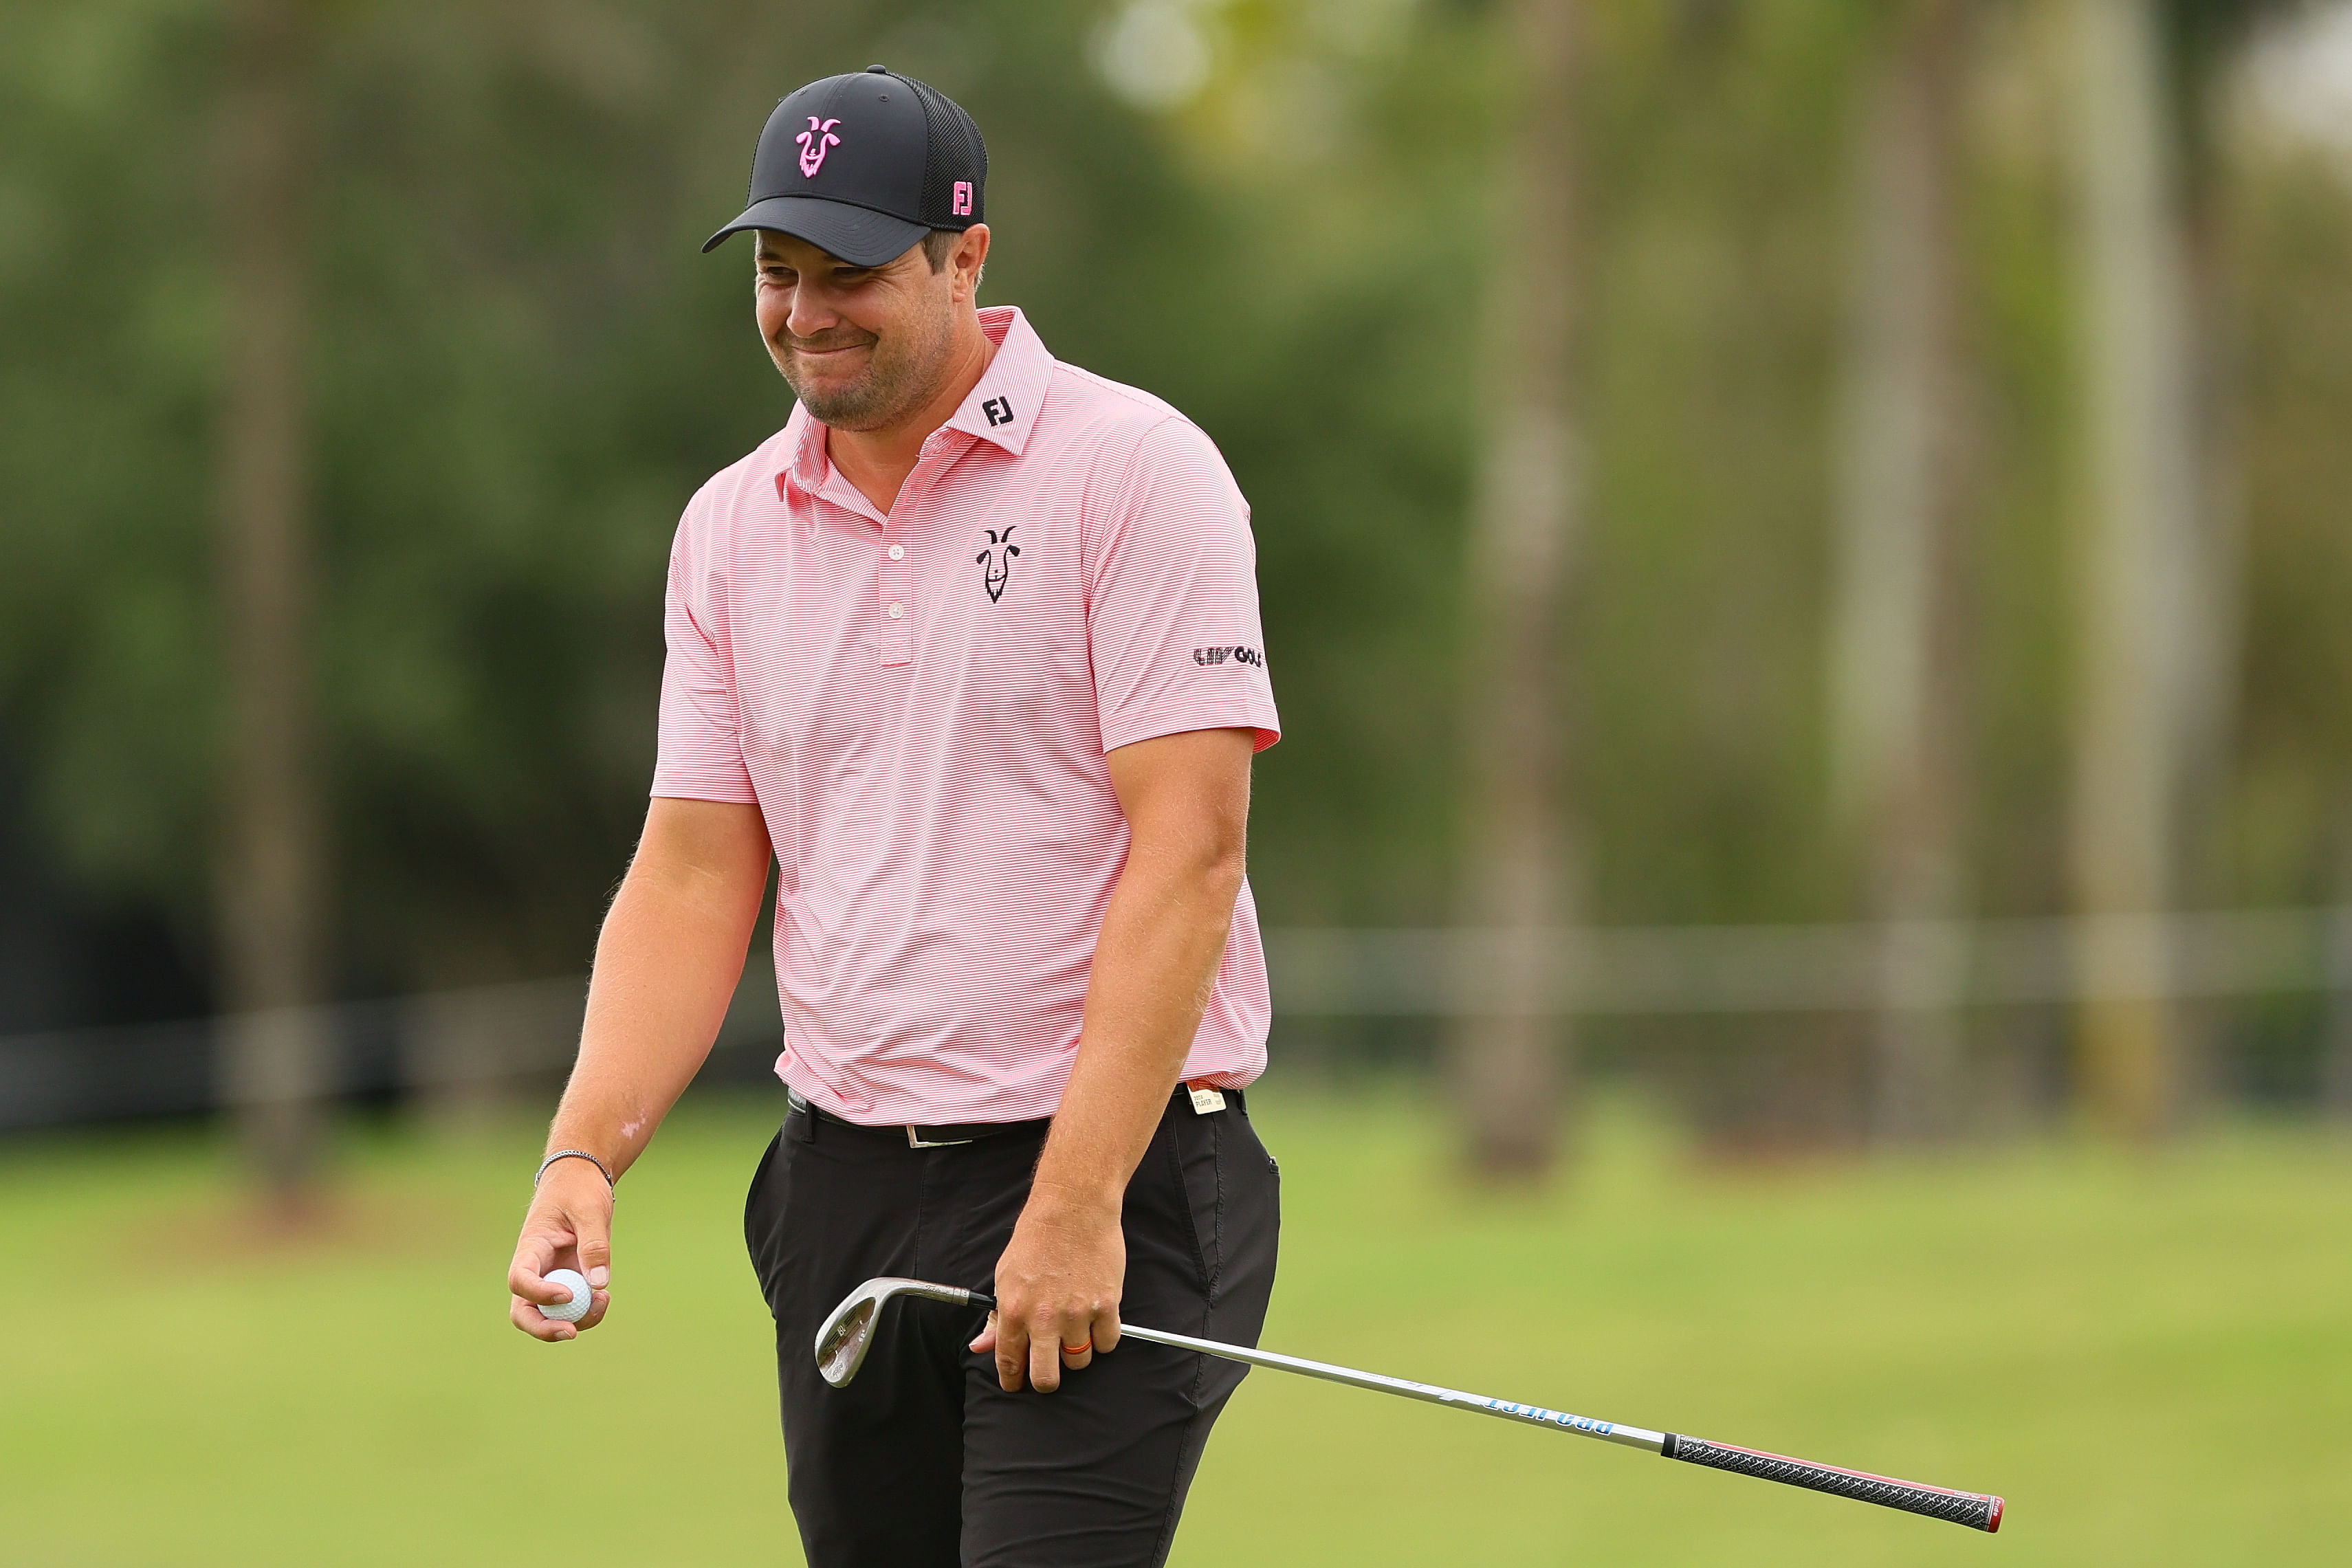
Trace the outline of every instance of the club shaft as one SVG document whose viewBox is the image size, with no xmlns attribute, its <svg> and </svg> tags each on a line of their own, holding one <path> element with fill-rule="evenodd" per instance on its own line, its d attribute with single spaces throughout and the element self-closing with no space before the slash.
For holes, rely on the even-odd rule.
<svg viewBox="0 0 2352 1568">
<path fill-rule="evenodd" d="M 1122 1323 L 1120 1334 L 1237 1362 L 1531 1424 L 1554 1427 L 1608 1441 L 1662 1454 L 1666 1434 L 1571 1414 L 1278 1354 Z"/>
<path fill-rule="evenodd" d="M 1667 1438 L 1664 1433 L 1622 1426 L 1561 1412 L 1256 1349 L 1122 1323 L 1121 1335 L 1241 1363 L 1540 1426 L 1549 1427 L 1662 1454 Z M 992 1311 L 994 1302 L 982 1292 L 969 1292 L 970 1303 Z"/>
<path fill-rule="evenodd" d="M 1573 1433 L 1662 1455 L 1665 1458 L 1884 1506 L 1990 1532 L 1998 1531 L 2006 1505 L 2001 1498 L 1927 1486 L 1680 1435 L 1642 1428 L 1275 1353 L 1124 1323 L 1120 1335 L 1240 1363 Z M 994 1302 L 983 1292 L 962 1292 L 971 1304 L 992 1310 Z"/>
</svg>

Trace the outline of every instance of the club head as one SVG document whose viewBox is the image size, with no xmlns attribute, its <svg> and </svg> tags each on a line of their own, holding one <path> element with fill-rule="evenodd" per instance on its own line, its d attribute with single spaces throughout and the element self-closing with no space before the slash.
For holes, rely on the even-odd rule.
<svg viewBox="0 0 2352 1568">
<path fill-rule="evenodd" d="M 884 1308 L 893 1300 L 902 1296 L 940 1301 L 960 1305 L 990 1304 L 984 1295 L 966 1290 L 908 1279 L 883 1277 L 866 1281 L 842 1301 L 828 1317 L 815 1336 L 814 1352 L 821 1375 L 834 1387 L 846 1387 L 862 1367 Z"/>
</svg>

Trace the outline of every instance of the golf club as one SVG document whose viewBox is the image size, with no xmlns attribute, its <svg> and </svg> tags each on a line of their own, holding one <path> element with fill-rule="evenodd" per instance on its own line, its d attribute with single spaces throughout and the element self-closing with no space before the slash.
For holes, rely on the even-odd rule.
<svg viewBox="0 0 2352 1568">
<path fill-rule="evenodd" d="M 1990 1533 L 1999 1529 L 2006 1504 L 2000 1497 L 1950 1490 L 1665 1432 L 1649 1430 L 1271 1353 L 1124 1323 L 1120 1335 L 1259 1366 L 1572 1432 L 1709 1468 L 1789 1484 L 1957 1523 Z M 867 1281 L 840 1303 L 818 1332 L 814 1348 L 821 1375 L 835 1387 L 845 1387 L 855 1378 L 867 1354 L 881 1312 L 893 1299 L 908 1297 L 992 1310 L 995 1301 L 982 1291 L 887 1276 Z"/>
</svg>

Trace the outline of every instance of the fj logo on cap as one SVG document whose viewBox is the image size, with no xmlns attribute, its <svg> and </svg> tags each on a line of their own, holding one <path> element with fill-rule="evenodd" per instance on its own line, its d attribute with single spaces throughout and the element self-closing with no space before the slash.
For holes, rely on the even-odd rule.
<svg viewBox="0 0 2352 1568">
<path fill-rule="evenodd" d="M 991 547 L 982 552 L 974 559 L 983 569 L 983 584 L 992 602 L 1001 600 L 1008 580 L 1010 559 L 1021 553 L 1020 547 L 1011 542 L 1010 536 L 1017 525 L 1008 525 L 1003 531 L 986 529 Z"/>
<path fill-rule="evenodd" d="M 801 149 L 798 163 L 803 177 L 814 178 L 819 172 L 830 149 L 840 143 L 841 138 L 832 132 L 841 121 L 838 118 L 820 120 L 816 115 L 808 116 L 809 129 L 799 132 L 795 139 Z"/>
<path fill-rule="evenodd" d="M 953 183 L 951 199 L 951 214 L 960 216 L 971 215 L 973 209 L 973 196 L 972 184 L 969 182 L 960 181 Z"/>
<path fill-rule="evenodd" d="M 991 426 L 994 427 L 1012 423 L 1015 417 L 1008 398 L 999 397 L 983 402 L 982 408 Z"/>
</svg>

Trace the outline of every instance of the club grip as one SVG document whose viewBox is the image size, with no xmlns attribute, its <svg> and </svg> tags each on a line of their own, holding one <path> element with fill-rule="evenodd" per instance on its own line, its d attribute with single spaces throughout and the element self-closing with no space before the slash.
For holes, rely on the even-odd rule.
<svg viewBox="0 0 2352 1568">
<path fill-rule="evenodd" d="M 2005 1506 L 2000 1497 L 1950 1490 L 1669 1433 L 1661 1450 L 1665 1458 L 1808 1489 L 1948 1521 L 1990 1533 L 1999 1530 Z"/>
</svg>

